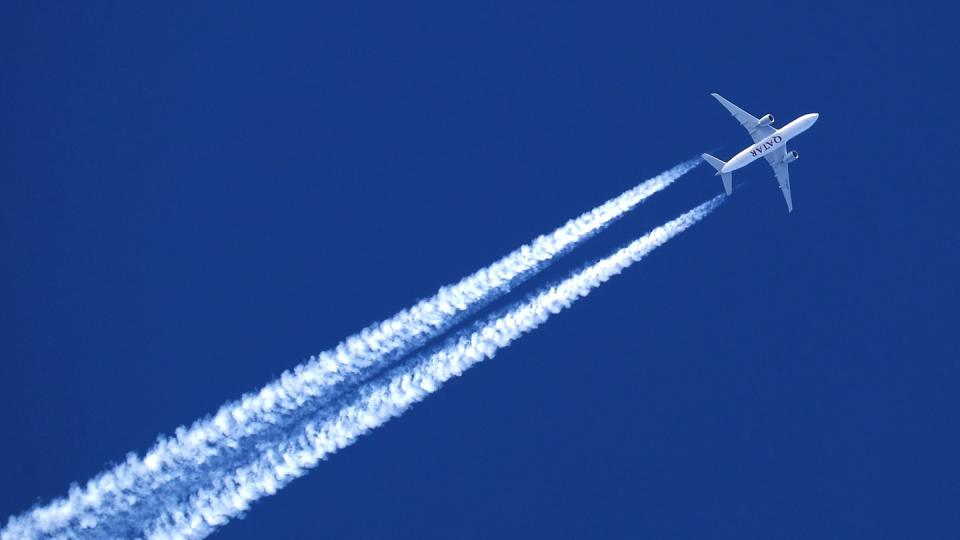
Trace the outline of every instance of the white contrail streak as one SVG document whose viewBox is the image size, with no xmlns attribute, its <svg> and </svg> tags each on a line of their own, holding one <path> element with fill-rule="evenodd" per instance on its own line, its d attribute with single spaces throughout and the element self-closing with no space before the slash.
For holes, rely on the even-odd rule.
<svg viewBox="0 0 960 540">
<path fill-rule="evenodd" d="M 233 470 L 210 485 L 201 487 L 185 504 L 167 510 L 144 531 L 144 537 L 154 540 L 203 538 L 234 517 L 245 512 L 253 501 L 276 492 L 294 479 L 305 474 L 322 459 L 349 445 L 360 436 L 401 414 L 412 405 L 439 389 L 442 384 L 482 360 L 493 357 L 496 352 L 590 292 L 706 216 L 723 201 L 721 195 L 659 227 L 611 255 L 589 266 L 556 285 L 547 288 L 529 300 L 520 304 L 471 333 L 430 354 L 397 368 L 387 376 L 368 383 L 359 389 L 356 398 L 330 419 L 305 423 L 300 432 L 250 464 Z"/>
<path fill-rule="evenodd" d="M 162 438 L 141 458 L 132 453 L 121 463 L 93 478 L 83 487 L 73 486 L 67 496 L 12 518 L 0 533 L 0 538 L 29 538 L 89 530 L 111 516 L 121 514 L 142 501 L 158 488 L 183 477 L 185 470 L 200 467 L 217 456 L 235 451 L 248 438 L 271 428 L 285 425 L 291 415 L 303 410 L 305 405 L 328 399 L 350 384 L 363 379 L 424 342 L 437 336 L 462 317 L 473 312 L 547 265 L 552 260 L 613 222 L 699 164 L 700 160 L 696 159 L 681 164 L 631 189 L 526 245 L 453 285 L 442 288 L 433 296 L 346 339 L 333 349 L 321 353 L 282 375 L 258 391 L 222 406 L 215 414 L 175 430 L 175 436 Z"/>
</svg>

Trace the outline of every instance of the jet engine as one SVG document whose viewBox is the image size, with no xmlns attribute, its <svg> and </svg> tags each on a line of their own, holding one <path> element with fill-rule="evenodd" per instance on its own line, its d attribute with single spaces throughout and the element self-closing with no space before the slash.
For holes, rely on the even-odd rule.
<svg viewBox="0 0 960 540">
<path fill-rule="evenodd" d="M 758 126 L 766 126 L 771 124 L 775 121 L 773 115 L 768 113 L 759 119 L 758 124 Z"/>
<path fill-rule="evenodd" d="M 791 151 L 786 153 L 786 155 L 783 161 L 785 163 L 790 163 L 797 160 L 799 157 L 799 153 L 796 151 Z"/>
</svg>

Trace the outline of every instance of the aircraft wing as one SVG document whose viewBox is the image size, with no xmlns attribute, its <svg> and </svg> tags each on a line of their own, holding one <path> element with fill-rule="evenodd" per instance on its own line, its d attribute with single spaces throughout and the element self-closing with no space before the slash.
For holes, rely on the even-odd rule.
<svg viewBox="0 0 960 540">
<path fill-rule="evenodd" d="M 759 119 L 747 112 L 741 109 L 731 102 L 716 93 L 710 94 L 721 103 L 731 114 L 748 132 L 751 136 L 754 142 L 760 141 L 776 131 L 772 126 L 758 126 Z"/>
<path fill-rule="evenodd" d="M 783 162 L 782 160 L 775 163 L 772 157 L 767 158 L 770 162 L 785 200 L 788 207 L 788 212 L 792 212 L 793 207 L 791 194 L 788 164 Z M 785 154 L 785 151 L 780 152 Z"/>
</svg>

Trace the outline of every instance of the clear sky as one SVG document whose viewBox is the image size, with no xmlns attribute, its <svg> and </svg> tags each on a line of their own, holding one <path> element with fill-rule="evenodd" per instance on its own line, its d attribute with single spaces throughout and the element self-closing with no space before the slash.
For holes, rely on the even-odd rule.
<svg viewBox="0 0 960 540">
<path fill-rule="evenodd" d="M 780 125 L 806 112 L 820 112 L 819 123 L 788 146 L 802 155 L 791 167 L 795 212 L 788 215 L 768 165 L 759 162 L 735 174 L 736 193 L 719 211 L 571 309 L 327 462 L 219 533 L 217 538 L 950 538 L 960 536 L 958 269 L 956 153 L 956 8 L 927 2 L 616 4 L 517 1 L 483 5 L 455 2 L 267 3 L 2 3 L 0 16 L 0 521 L 59 495 L 114 462 L 302 361 L 635 184 L 705 150 L 727 159 L 749 142 L 746 134 L 708 93 L 716 91 L 756 115 L 772 112 Z M 516 299 L 722 191 L 720 180 L 704 164 L 517 292 Z"/>
</svg>

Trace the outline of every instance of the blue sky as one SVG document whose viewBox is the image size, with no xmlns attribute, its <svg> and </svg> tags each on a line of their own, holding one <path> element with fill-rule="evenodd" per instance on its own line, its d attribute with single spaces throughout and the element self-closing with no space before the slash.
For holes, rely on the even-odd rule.
<svg viewBox="0 0 960 540">
<path fill-rule="evenodd" d="M 533 537 L 698 538 L 942 538 L 960 535 L 957 415 L 958 193 L 954 175 L 955 76 L 954 9 L 926 3 L 854 5 L 509 3 L 467 6 L 446 2 L 260 5 L 248 2 L 147 6 L 115 2 L 87 6 L 8 3 L 0 7 L 0 376 L 0 479 L 0 520 L 63 493 L 119 458 L 268 380 L 354 331 L 397 311 L 642 180 L 705 150 L 728 159 L 749 139 L 708 93 L 716 91 L 758 116 L 770 111 L 780 124 L 804 113 L 820 112 L 819 123 L 789 146 L 802 155 L 791 167 L 795 212 L 788 216 L 769 168 L 759 163 L 737 173 L 735 195 L 715 214 L 570 310 L 288 487 L 218 533 L 218 538 L 448 538 Z M 719 180 L 705 164 L 518 291 L 518 298 L 722 191 Z"/>
</svg>

